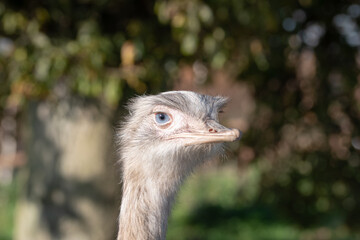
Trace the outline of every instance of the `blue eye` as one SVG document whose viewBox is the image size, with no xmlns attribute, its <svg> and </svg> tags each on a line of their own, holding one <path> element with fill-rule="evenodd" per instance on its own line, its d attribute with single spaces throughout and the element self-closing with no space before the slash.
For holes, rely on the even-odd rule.
<svg viewBox="0 0 360 240">
<path fill-rule="evenodd" d="M 156 123 L 158 123 L 160 125 L 166 124 L 167 123 L 171 120 L 169 116 L 170 115 L 165 114 L 167 113 L 160 112 L 155 114 L 155 119 Z"/>
</svg>

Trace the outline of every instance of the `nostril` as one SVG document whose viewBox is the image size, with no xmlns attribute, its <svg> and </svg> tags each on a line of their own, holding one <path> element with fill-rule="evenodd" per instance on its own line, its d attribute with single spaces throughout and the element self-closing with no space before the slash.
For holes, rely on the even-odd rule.
<svg viewBox="0 0 360 240">
<path fill-rule="evenodd" d="M 218 132 L 217 131 L 217 130 L 211 128 L 210 127 L 209 132 L 214 133 Z"/>
</svg>

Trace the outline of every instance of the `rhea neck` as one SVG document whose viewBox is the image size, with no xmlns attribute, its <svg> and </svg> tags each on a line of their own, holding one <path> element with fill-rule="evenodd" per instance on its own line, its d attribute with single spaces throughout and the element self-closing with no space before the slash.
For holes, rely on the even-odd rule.
<svg viewBox="0 0 360 240">
<path fill-rule="evenodd" d="M 146 183 L 149 185 L 140 185 L 127 182 L 124 182 L 123 198 L 120 212 L 119 229 L 119 233 L 118 240 L 127 240 L 125 239 L 134 240 L 138 239 L 149 240 L 160 240 L 165 239 L 166 234 L 167 222 L 170 210 L 170 207 L 174 197 L 174 193 L 168 192 L 163 193 L 160 188 L 151 183 Z"/>
<path fill-rule="evenodd" d="M 167 158 L 163 156 L 161 159 L 152 156 L 150 160 L 145 158 L 151 156 L 145 153 L 141 160 L 124 159 L 123 174 L 123 197 L 120 211 L 118 240 L 163 240 L 166 236 L 167 222 L 173 200 L 178 189 L 182 181 L 190 170 L 183 167 L 185 166 L 190 167 L 187 163 L 188 159 L 179 159 L 179 156 L 172 156 Z M 183 164 L 178 164 L 180 162 Z"/>
</svg>

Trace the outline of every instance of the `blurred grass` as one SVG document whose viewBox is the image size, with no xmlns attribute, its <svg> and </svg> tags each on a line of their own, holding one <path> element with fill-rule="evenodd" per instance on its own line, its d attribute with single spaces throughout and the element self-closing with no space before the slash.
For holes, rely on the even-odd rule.
<svg viewBox="0 0 360 240">
<path fill-rule="evenodd" d="M 316 226 L 310 229 L 306 229 L 290 221 L 280 214 L 270 205 L 265 205 L 258 198 L 257 190 L 259 186 L 259 171 L 255 165 L 250 166 L 247 170 L 241 173 L 237 168 L 235 163 L 228 163 L 218 168 L 208 168 L 202 169 L 189 178 L 182 188 L 176 201 L 169 223 L 167 238 L 169 240 L 200 240 L 204 239 L 209 240 L 232 240 L 236 239 L 257 240 L 264 240 L 319 239 L 329 239 L 344 240 L 359 239 L 359 233 L 351 232 L 346 226 L 342 225 L 333 228 L 329 226 Z"/>
<path fill-rule="evenodd" d="M 286 240 L 299 239 L 310 240 L 320 239 L 347 240 L 360 239 L 360 232 L 351 232 L 346 226 L 342 225 L 336 227 L 324 226 L 317 226 L 307 229 L 301 227 L 289 221 L 278 213 L 272 206 L 267 206 L 258 201 L 259 171 L 255 164 L 248 167 L 247 171 L 239 171 L 234 162 L 230 162 L 217 167 L 206 166 L 197 171 L 187 180 L 181 189 L 173 210 L 169 224 L 167 240 L 233 240 L 237 239 L 256 240 Z M 0 240 L 13 240 L 14 217 L 17 194 L 17 180 L 9 185 L 0 185 Z"/>
<path fill-rule="evenodd" d="M 0 184 L 0 240 L 9 240 L 13 239 L 12 234 L 13 236 L 14 222 L 15 208 L 17 196 L 17 192 L 16 181 L 13 181 L 11 184 L 7 185 Z"/>
</svg>

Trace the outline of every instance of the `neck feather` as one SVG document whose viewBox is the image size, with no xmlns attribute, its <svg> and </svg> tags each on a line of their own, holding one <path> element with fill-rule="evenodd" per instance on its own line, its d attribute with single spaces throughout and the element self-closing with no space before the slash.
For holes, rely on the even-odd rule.
<svg viewBox="0 0 360 240">
<path fill-rule="evenodd" d="M 167 153 L 165 148 L 155 148 L 151 149 L 141 149 L 146 153 L 139 159 L 137 155 L 138 151 L 131 151 L 126 148 L 123 152 L 123 195 L 121 208 L 120 210 L 118 240 L 165 240 L 166 234 L 167 222 L 173 200 L 177 191 L 183 180 L 192 170 L 196 166 L 211 155 L 212 151 L 206 151 L 196 150 L 191 151 L 191 156 L 186 154 L 178 155 L 172 155 Z M 152 156 L 152 159 L 146 159 L 147 156 Z M 156 155 L 160 152 L 162 155 Z"/>
<path fill-rule="evenodd" d="M 166 187 L 158 183 L 148 179 L 146 180 L 140 182 L 142 183 L 124 180 L 123 191 L 123 195 L 119 219 L 119 227 L 118 240 L 163 240 L 166 236 L 167 222 L 173 200 L 178 187 L 177 184 L 169 184 Z"/>
</svg>

